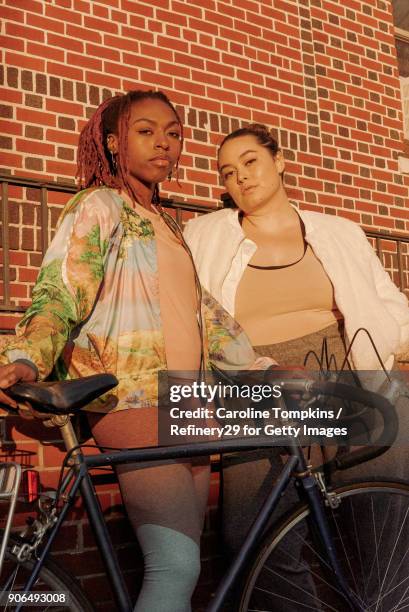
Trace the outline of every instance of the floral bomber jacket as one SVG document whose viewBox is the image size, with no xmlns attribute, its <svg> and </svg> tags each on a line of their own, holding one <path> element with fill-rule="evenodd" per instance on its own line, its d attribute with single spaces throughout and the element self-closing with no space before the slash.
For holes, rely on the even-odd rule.
<svg viewBox="0 0 409 612">
<path fill-rule="evenodd" d="M 1 365 L 25 358 L 37 366 L 39 381 L 48 378 L 69 379 L 105 372 L 115 374 L 120 384 L 107 395 L 95 400 L 89 407 L 90 411 L 105 412 L 135 407 L 155 407 L 158 403 L 158 373 L 167 369 L 161 321 L 158 285 L 158 269 L 155 236 L 151 222 L 137 214 L 116 190 L 102 187 L 88 189 L 78 193 L 69 201 L 61 216 L 56 234 L 45 256 L 33 293 L 32 303 L 16 331 L 17 335 L 6 346 L 0 356 Z M 201 306 L 204 325 L 204 355 L 206 369 L 213 362 L 226 369 L 244 369 L 254 362 L 254 354 L 250 342 L 240 327 L 215 299 L 203 288 Z"/>
</svg>

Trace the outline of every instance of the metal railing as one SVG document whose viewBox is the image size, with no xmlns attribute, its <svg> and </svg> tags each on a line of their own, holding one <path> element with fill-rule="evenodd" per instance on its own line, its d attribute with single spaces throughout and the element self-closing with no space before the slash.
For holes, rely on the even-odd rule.
<svg viewBox="0 0 409 612">
<path fill-rule="evenodd" d="M 0 174 L 1 190 L 2 199 L 1 204 L 1 233 L 3 294 L 0 298 L 0 312 L 21 313 L 25 311 L 25 307 L 18 304 L 18 300 L 12 300 L 10 293 L 10 253 L 24 250 L 19 244 L 17 249 L 10 246 L 10 211 L 13 203 L 28 205 L 27 200 L 33 206 L 40 209 L 36 213 L 39 230 L 39 237 L 37 243 L 32 251 L 43 257 L 47 249 L 52 230 L 50 219 L 50 195 L 54 192 L 70 195 L 78 191 L 74 184 L 54 181 L 44 182 L 36 179 Z M 409 293 L 409 236 L 367 229 L 366 234 L 373 242 L 378 255 L 400 288 Z M 184 212 L 192 212 L 200 214 L 206 213 L 219 209 L 228 203 L 227 198 L 223 197 L 219 207 L 212 207 L 167 199 L 162 199 L 162 205 L 166 208 L 176 210 L 176 219 L 180 224 Z M 26 189 L 26 193 L 35 190 L 36 194 L 35 198 L 31 195 L 26 201 L 23 195 L 10 195 L 10 188 Z M 21 231 L 21 224 L 19 220 L 14 220 L 15 232 Z M 61 204 L 58 209 L 63 209 Z"/>
<path fill-rule="evenodd" d="M 73 184 L 54 181 L 44 182 L 36 179 L 0 174 L 1 190 L 1 239 L 3 294 L 0 298 L 0 312 L 19 313 L 24 312 L 26 308 L 13 302 L 10 297 L 10 251 L 10 219 L 9 208 L 12 201 L 20 201 L 20 198 L 10 197 L 9 186 L 38 190 L 39 196 L 34 202 L 40 207 L 40 234 L 41 238 L 39 247 L 37 251 L 43 257 L 48 247 L 49 239 L 49 192 L 66 193 L 71 196 L 77 192 L 77 187 Z M 184 211 L 202 214 L 216 210 L 223 206 L 221 202 L 219 207 L 212 207 L 162 198 L 161 203 L 164 208 L 175 210 L 176 221 L 181 224 Z"/>
<path fill-rule="evenodd" d="M 382 262 L 384 252 L 382 245 L 382 241 L 393 242 L 395 245 L 397 261 L 397 285 L 404 292 L 409 293 L 409 278 L 405 282 L 404 274 L 409 275 L 409 236 L 404 236 L 392 233 L 390 234 L 383 232 L 371 230 L 365 230 L 367 237 L 373 239 L 375 243 L 374 246 L 377 253 Z M 403 245 L 407 245 L 405 254 L 403 251 Z M 404 258 L 408 259 L 407 260 L 406 266 L 404 262 Z"/>
</svg>

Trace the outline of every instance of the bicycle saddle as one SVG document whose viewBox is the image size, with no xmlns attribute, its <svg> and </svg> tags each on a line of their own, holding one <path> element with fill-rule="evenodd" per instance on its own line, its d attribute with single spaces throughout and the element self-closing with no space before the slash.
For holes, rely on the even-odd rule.
<svg viewBox="0 0 409 612">
<path fill-rule="evenodd" d="M 18 402 L 24 402 L 29 404 L 38 412 L 54 414 L 67 414 L 79 411 L 83 407 L 118 384 L 116 377 L 110 374 L 99 374 L 72 380 L 32 383 L 17 383 L 6 390 L 7 394 Z"/>
</svg>

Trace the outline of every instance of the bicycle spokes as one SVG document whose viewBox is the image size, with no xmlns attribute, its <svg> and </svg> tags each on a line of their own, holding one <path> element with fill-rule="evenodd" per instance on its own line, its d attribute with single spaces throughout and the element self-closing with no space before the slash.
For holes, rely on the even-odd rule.
<svg viewBox="0 0 409 612">
<path fill-rule="evenodd" d="M 336 508 L 327 508 L 326 513 L 338 561 L 350 591 L 360 609 L 366 612 L 399 612 L 409 607 L 409 490 L 405 487 L 369 484 L 357 485 L 340 493 L 341 504 Z M 331 568 L 326 551 L 311 534 L 309 527 L 309 512 L 306 508 L 291 520 L 281 531 L 272 537 L 270 543 L 261 554 L 244 596 L 242 610 L 258 612 L 295 612 L 310 610 L 344 612 L 348 609 L 343 594 L 343 590 Z"/>
</svg>

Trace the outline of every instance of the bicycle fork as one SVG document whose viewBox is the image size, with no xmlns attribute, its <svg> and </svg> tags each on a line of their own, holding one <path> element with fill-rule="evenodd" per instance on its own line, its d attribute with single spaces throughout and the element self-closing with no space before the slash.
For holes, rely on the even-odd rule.
<svg viewBox="0 0 409 612">
<path fill-rule="evenodd" d="M 361 604 L 355 594 L 351 591 L 339 562 L 335 548 L 333 538 L 324 509 L 323 497 L 316 479 L 307 468 L 303 473 L 297 474 L 303 493 L 308 503 L 313 521 L 316 526 L 330 564 L 331 568 L 335 575 L 342 594 L 346 601 L 354 612 L 365 612 L 365 608 Z"/>
</svg>

